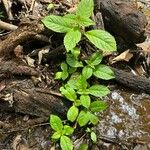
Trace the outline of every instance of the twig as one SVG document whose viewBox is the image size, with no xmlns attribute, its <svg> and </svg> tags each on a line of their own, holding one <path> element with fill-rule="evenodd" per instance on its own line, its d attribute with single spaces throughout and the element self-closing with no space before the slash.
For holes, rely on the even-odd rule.
<svg viewBox="0 0 150 150">
<path fill-rule="evenodd" d="M 18 27 L 9 23 L 4 22 L 0 20 L 0 29 L 8 30 L 9 31 L 13 31 L 17 29 Z"/>
<path fill-rule="evenodd" d="M 43 89 L 39 88 L 37 89 L 36 87 L 35 91 L 43 93 L 49 94 L 60 97 L 63 97 L 60 93 L 53 91 L 49 89 Z"/>
<path fill-rule="evenodd" d="M 10 8 L 10 2 L 7 0 L 2 0 L 7 14 L 9 19 L 12 20 L 14 19 Z"/>
<path fill-rule="evenodd" d="M 7 23 L 3 21 L 0 20 L 0 29 L 8 30 L 9 31 L 13 31 L 17 29 L 19 27 L 14 25 L 13 25 L 9 23 Z M 41 41 L 49 43 L 49 38 L 44 35 L 40 34 L 37 34 L 37 36 L 36 34 L 34 38 Z"/>
<path fill-rule="evenodd" d="M 35 128 L 36 127 L 49 125 L 49 123 L 39 123 L 41 124 L 37 124 L 32 126 L 21 128 L 19 128 L 7 131 L 7 132 L 0 131 L 0 133 L 5 134 L 9 134 L 13 132 L 25 131 L 26 130 L 30 128 Z"/>
<path fill-rule="evenodd" d="M 28 10 L 31 12 L 32 12 L 34 7 L 35 1 L 36 0 L 32 0 L 30 9 Z"/>
</svg>

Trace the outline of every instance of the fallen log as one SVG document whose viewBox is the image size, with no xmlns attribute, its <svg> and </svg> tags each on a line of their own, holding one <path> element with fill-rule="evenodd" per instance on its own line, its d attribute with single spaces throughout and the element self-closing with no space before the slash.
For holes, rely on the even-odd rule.
<svg viewBox="0 0 150 150">
<path fill-rule="evenodd" d="M 120 83 L 125 86 L 138 91 L 150 94 L 150 79 L 139 76 L 137 76 L 131 73 L 129 73 L 125 71 L 119 69 L 113 68 L 112 69 L 114 72 L 115 76 L 115 80 L 119 83 Z"/>
<path fill-rule="evenodd" d="M 66 100 L 64 100 L 64 98 L 58 95 L 54 92 L 51 92 L 51 89 L 44 90 L 39 88 L 35 88 L 31 80 L 24 80 L 20 81 L 14 80 L 16 81 L 10 81 L 11 82 L 7 83 L 7 87 L 5 91 L 1 92 L 2 93 L 0 96 L 0 112 L 6 112 L 12 111 L 17 113 L 28 114 L 32 116 L 44 117 L 48 117 L 51 114 L 60 114 L 62 117 L 64 113 L 65 114 L 66 114 L 68 102 L 66 105 Z M 14 84 L 14 86 L 11 87 L 12 84 Z"/>
<path fill-rule="evenodd" d="M 95 0 L 96 13 L 100 11 L 102 14 L 103 19 L 105 27 L 105 29 L 109 31 L 113 34 L 121 37 L 128 43 L 142 43 L 146 39 L 145 32 L 145 28 L 148 23 L 148 22 L 145 16 L 141 11 L 137 10 L 136 6 L 132 3 L 134 2 L 127 2 L 116 0 Z"/>
</svg>

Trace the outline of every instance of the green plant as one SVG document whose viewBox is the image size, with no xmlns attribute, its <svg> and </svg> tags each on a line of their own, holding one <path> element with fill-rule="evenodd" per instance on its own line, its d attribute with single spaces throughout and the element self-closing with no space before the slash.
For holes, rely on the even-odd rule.
<svg viewBox="0 0 150 150">
<path fill-rule="evenodd" d="M 114 38 L 108 32 L 101 30 L 94 30 L 86 31 L 85 28 L 96 23 L 92 20 L 90 18 L 93 12 L 94 6 L 93 0 L 81 0 L 81 2 L 79 3 L 75 14 L 67 14 L 64 16 L 56 16 L 54 15 L 46 16 L 42 21 L 46 27 L 56 32 L 62 33 L 66 33 L 64 39 L 64 44 L 66 51 L 66 61 L 61 64 L 61 71 L 56 73 L 55 79 L 67 80 L 65 84 L 60 88 L 61 94 L 67 99 L 72 102 L 72 106 L 68 109 L 67 116 L 68 122 L 78 123 L 80 127 L 90 124 L 96 125 L 99 120 L 97 116 L 97 112 L 104 111 L 107 107 L 107 103 L 98 99 L 108 95 L 110 91 L 106 86 L 97 84 L 93 85 L 89 85 L 90 78 L 93 76 L 104 80 L 108 80 L 114 78 L 114 74 L 112 70 L 108 66 L 101 64 L 103 57 L 103 52 L 110 51 L 116 51 L 116 43 Z M 66 131 L 64 131 L 65 126 L 62 125 L 60 118 L 58 119 L 58 116 L 51 115 L 50 124 L 52 128 L 56 131 L 52 137 L 52 139 L 60 139 L 60 145 L 63 150 L 73 150 L 73 145 L 69 137 L 73 132 L 69 132 L 69 134 L 66 134 Z M 99 49 L 88 58 L 89 59 L 81 60 L 80 48 L 78 47 L 80 41 L 84 40 L 85 38 L 89 41 Z M 91 136 L 92 141 L 96 142 L 96 134 L 90 129 Z M 59 124 L 57 129 L 53 127 L 55 124 Z M 66 142 L 68 146 L 64 145 Z M 56 117 L 57 119 L 51 119 Z"/>
</svg>

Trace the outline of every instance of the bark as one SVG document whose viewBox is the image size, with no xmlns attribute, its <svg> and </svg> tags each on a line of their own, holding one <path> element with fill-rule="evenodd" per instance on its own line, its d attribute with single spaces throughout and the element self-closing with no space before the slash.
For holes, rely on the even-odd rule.
<svg viewBox="0 0 150 150">
<path fill-rule="evenodd" d="M 122 37 L 126 42 L 131 43 L 141 43 L 146 39 L 145 32 L 145 28 L 148 23 L 148 22 L 145 16 L 141 11 L 137 10 L 135 5 L 134 4 L 130 2 L 126 2 L 115 0 L 95 0 L 96 8 L 97 6 L 97 11 L 101 11 L 105 27 L 105 29 L 109 31 L 115 35 Z"/>
</svg>

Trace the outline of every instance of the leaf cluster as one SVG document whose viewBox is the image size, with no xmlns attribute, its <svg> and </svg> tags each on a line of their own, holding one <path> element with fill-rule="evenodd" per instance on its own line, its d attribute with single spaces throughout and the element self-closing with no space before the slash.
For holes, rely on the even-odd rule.
<svg viewBox="0 0 150 150">
<path fill-rule="evenodd" d="M 64 40 L 64 44 L 66 51 L 66 61 L 62 63 L 60 67 L 61 71 L 57 72 L 54 79 L 61 79 L 66 82 L 60 89 L 61 94 L 68 100 L 72 102 L 72 106 L 68 109 L 67 116 L 67 123 L 74 123 L 79 125 L 80 127 L 87 126 L 90 124 L 96 125 L 99 121 L 99 119 L 96 114 L 99 112 L 103 111 L 108 107 L 106 102 L 99 99 L 109 94 L 109 90 L 107 86 L 96 84 L 91 86 L 89 82 L 92 76 L 93 77 L 105 80 L 109 80 L 114 78 L 114 73 L 107 65 L 101 64 L 103 57 L 103 52 L 108 51 L 116 51 L 116 43 L 114 37 L 107 32 L 102 30 L 94 30 L 86 31 L 85 28 L 95 24 L 95 23 L 91 18 L 94 8 L 94 4 L 93 0 L 82 0 L 78 5 L 76 12 L 72 14 L 67 14 L 63 16 L 58 16 L 54 15 L 46 16 L 42 21 L 46 27 L 55 32 L 61 33 L 65 33 Z M 74 128 L 68 125 L 64 125 L 59 117 L 51 114 L 50 121 L 51 128 L 55 131 L 51 139 L 60 140 L 60 145 L 63 150 L 73 150 L 73 143 L 69 136 L 74 132 Z M 83 61 L 80 58 L 80 52 L 79 43 L 83 38 L 92 43 L 99 50 L 94 53 L 87 59 Z M 96 134 L 88 127 L 88 131 L 93 142 L 96 142 Z M 82 147 L 86 147 L 85 145 Z"/>
</svg>

